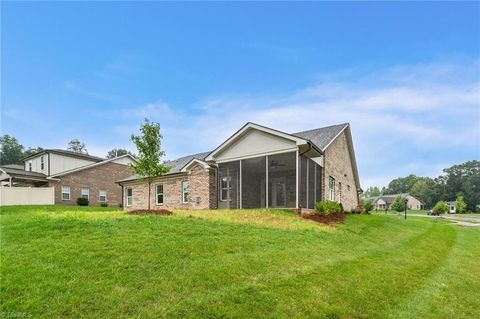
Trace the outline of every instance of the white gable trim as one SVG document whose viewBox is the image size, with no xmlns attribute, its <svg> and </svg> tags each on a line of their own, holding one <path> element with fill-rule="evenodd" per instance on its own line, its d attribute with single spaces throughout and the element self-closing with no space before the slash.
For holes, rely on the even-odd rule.
<svg viewBox="0 0 480 319">
<path fill-rule="evenodd" d="M 179 171 L 182 172 L 186 172 L 193 164 L 197 163 L 201 165 L 206 169 L 211 168 L 211 166 L 207 163 L 201 160 L 195 158 L 191 160 Z"/>
<path fill-rule="evenodd" d="M 279 131 L 263 126 L 253 123 L 249 122 L 225 141 L 205 158 L 206 161 L 210 161 L 214 160 L 214 157 L 221 152 L 233 142 L 247 131 L 251 129 L 254 129 L 277 136 L 281 137 L 288 140 L 294 141 L 298 145 L 306 144 L 308 141 L 304 139 Z"/>
<path fill-rule="evenodd" d="M 346 124 L 334 138 L 330 140 L 330 142 L 326 145 L 322 151 L 325 151 L 333 142 L 334 141 L 336 140 L 347 127 L 349 127 L 349 124 Z"/>
<path fill-rule="evenodd" d="M 62 176 L 77 172 L 83 170 L 98 166 L 112 162 L 114 162 L 119 159 L 122 158 L 129 157 L 132 161 L 137 162 L 136 158 L 129 154 L 126 154 L 121 156 L 110 159 L 105 160 L 100 162 L 94 163 L 80 167 L 53 175 L 48 179 L 52 179 L 51 177 L 55 177 Z M 121 165 L 125 165 L 126 164 L 116 163 Z"/>
</svg>

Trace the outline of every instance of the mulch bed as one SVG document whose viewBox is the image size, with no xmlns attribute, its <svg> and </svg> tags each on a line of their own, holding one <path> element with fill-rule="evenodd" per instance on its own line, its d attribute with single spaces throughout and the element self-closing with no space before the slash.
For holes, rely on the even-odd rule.
<svg viewBox="0 0 480 319">
<path fill-rule="evenodd" d="M 133 215 L 173 215 L 173 212 L 170 211 L 165 209 L 148 210 L 144 209 L 146 210 L 134 210 L 126 213 Z"/>
<path fill-rule="evenodd" d="M 339 213 L 326 216 L 316 215 L 318 214 L 312 213 L 305 213 L 301 215 L 302 218 L 325 224 L 338 223 L 342 223 L 344 222 L 346 217 L 345 213 Z"/>
</svg>

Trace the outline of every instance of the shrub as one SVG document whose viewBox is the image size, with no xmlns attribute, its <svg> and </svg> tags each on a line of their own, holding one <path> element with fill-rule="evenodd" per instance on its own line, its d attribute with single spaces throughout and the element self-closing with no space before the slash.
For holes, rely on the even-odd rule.
<svg viewBox="0 0 480 319">
<path fill-rule="evenodd" d="M 326 216 L 337 213 L 342 213 L 343 211 L 343 207 L 340 203 L 329 201 L 321 201 L 316 203 L 315 208 L 316 213 L 320 215 Z"/>
<path fill-rule="evenodd" d="M 444 214 L 448 212 L 449 210 L 449 208 L 446 202 L 442 201 L 439 201 L 433 208 L 433 212 L 440 214 Z"/>
<path fill-rule="evenodd" d="M 103 207 L 108 207 L 108 203 L 101 203 L 100 206 Z"/>
<path fill-rule="evenodd" d="M 461 213 L 466 213 L 467 209 L 467 204 L 466 204 L 463 196 L 462 195 L 458 195 L 455 202 L 456 213 L 458 213 L 463 214 Z"/>
<path fill-rule="evenodd" d="M 87 206 L 89 205 L 89 201 L 88 199 L 83 197 L 79 197 L 78 199 L 77 197 L 76 203 L 77 201 L 77 205 L 82 206 Z"/>
<path fill-rule="evenodd" d="M 373 210 L 374 209 L 374 205 L 372 200 L 367 200 L 363 202 L 363 206 L 365 210 L 366 214 L 367 213 Z"/>
<path fill-rule="evenodd" d="M 391 210 L 392 209 L 398 212 L 404 211 L 406 207 L 405 199 L 401 196 L 397 196 L 391 206 Z"/>
</svg>

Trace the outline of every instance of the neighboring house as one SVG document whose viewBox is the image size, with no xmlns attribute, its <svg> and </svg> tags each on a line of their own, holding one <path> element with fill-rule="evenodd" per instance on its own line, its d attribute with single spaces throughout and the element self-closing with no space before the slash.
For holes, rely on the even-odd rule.
<svg viewBox="0 0 480 319">
<path fill-rule="evenodd" d="M 276 207 L 313 209 L 316 201 L 327 200 L 341 202 L 347 211 L 357 208 L 360 185 L 349 123 L 336 125 L 290 134 L 252 123 L 248 123 L 213 151 L 186 156 L 164 164 L 171 167 L 170 173 L 155 179 L 151 186 L 151 208 L 226 209 L 255 208 L 276 208 Z M 124 189 L 124 210 L 144 209 L 148 207 L 148 184 L 139 176 L 132 176 L 118 182 Z"/>
<path fill-rule="evenodd" d="M 388 210 L 396 198 L 396 197 L 400 196 L 403 198 L 407 198 L 408 202 L 407 203 L 407 208 L 411 210 L 420 210 L 424 208 L 424 204 L 419 199 L 409 194 L 406 193 L 402 194 L 394 194 L 377 196 L 375 197 L 365 198 L 365 201 L 370 200 L 373 202 L 375 210 Z"/>
<path fill-rule="evenodd" d="M 39 187 L 55 186 L 55 204 L 76 204 L 77 197 L 87 197 L 91 205 L 98 205 L 105 203 L 112 205 L 118 205 L 122 203 L 122 189 L 115 181 L 129 176 L 133 173 L 128 165 L 136 160 L 129 154 L 111 159 L 105 159 L 86 154 L 56 149 L 48 149 L 27 157 L 23 159 L 25 165 L 5 165 L 0 167 L 0 180 L 3 186 L 16 187 L 20 186 Z"/>
<path fill-rule="evenodd" d="M 447 201 L 446 204 L 448 205 L 449 209 L 449 213 L 454 214 L 456 213 L 456 202 L 454 201 Z"/>
</svg>

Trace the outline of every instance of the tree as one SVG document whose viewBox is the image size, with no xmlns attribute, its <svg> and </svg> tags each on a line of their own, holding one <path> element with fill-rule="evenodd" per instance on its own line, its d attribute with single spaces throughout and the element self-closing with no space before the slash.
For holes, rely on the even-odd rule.
<svg viewBox="0 0 480 319">
<path fill-rule="evenodd" d="M 81 142 L 77 139 L 73 139 L 68 143 L 68 147 L 67 150 L 68 150 L 79 153 L 83 153 L 88 154 L 88 152 L 86 148 L 86 144 Z"/>
<path fill-rule="evenodd" d="M 136 136 L 132 134 L 131 139 L 136 146 L 138 151 L 137 161 L 130 165 L 136 174 L 141 176 L 144 180 L 148 182 L 148 210 L 150 210 L 151 200 L 151 184 L 154 178 L 162 175 L 168 172 L 170 168 L 161 164 L 162 163 L 161 159 L 165 154 L 165 152 L 161 150 L 161 144 L 162 136 L 160 133 L 160 125 L 157 123 L 150 123 L 147 118 L 139 130 L 142 132 L 141 136 Z"/>
<path fill-rule="evenodd" d="M 467 209 L 467 205 L 465 201 L 463 196 L 462 195 L 458 195 L 455 202 L 456 213 L 461 213 L 459 214 L 465 213 Z"/>
<path fill-rule="evenodd" d="M 465 196 L 465 200 L 470 210 L 475 211 L 476 205 L 480 203 L 480 161 L 476 160 L 472 160 L 458 165 L 454 165 L 443 170 L 446 174 L 445 179 L 446 181 L 444 187 L 444 198 L 448 200 L 455 198 L 458 192 L 462 192 Z"/>
<path fill-rule="evenodd" d="M 417 181 L 413 185 L 409 192 L 412 195 L 419 199 L 424 203 L 425 207 L 430 208 L 439 200 L 435 198 L 435 184 L 434 180 L 428 177 L 419 177 Z"/>
<path fill-rule="evenodd" d="M 110 159 L 121 156 L 128 154 L 132 155 L 133 157 L 133 154 L 125 149 L 118 149 L 114 148 L 109 151 L 108 152 L 106 156 L 107 159 Z"/>
<path fill-rule="evenodd" d="M 385 194 L 395 194 L 406 193 L 410 192 L 410 191 L 412 187 L 419 178 L 419 177 L 416 176 L 412 174 L 411 175 L 404 177 L 397 178 L 391 181 L 385 191 Z"/>
<path fill-rule="evenodd" d="M 366 198 L 371 197 L 380 196 L 381 194 L 380 188 L 376 186 L 372 187 L 367 188 L 365 192 L 363 193 L 363 197 Z"/>
<path fill-rule="evenodd" d="M 392 203 L 390 208 L 398 212 L 404 211 L 406 205 L 404 197 L 403 197 L 399 195 L 399 196 L 396 197 L 393 203 Z"/>
<path fill-rule="evenodd" d="M 367 213 L 373 210 L 374 206 L 374 205 L 372 200 L 365 200 L 363 204 L 364 208 Z"/>
<path fill-rule="evenodd" d="M 449 208 L 446 202 L 444 201 L 440 201 L 433 207 L 433 211 L 436 213 L 440 214 L 444 214 L 448 212 L 449 210 Z"/>
<path fill-rule="evenodd" d="M 28 148 L 24 153 L 24 157 L 26 157 L 40 152 L 44 150 L 44 149 L 40 147 L 35 147 L 37 148 Z"/>
<path fill-rule="evenodd" d="M 0 145 L 1 149 L 0 158 L 0 165 L 13 164 L 22 164 L 22 160 L 21 160 L 24 156 L 23 149 L 24 151 L 24 146 L 19 143 L 17 139 L 9 135 L 4 135 L 0 137 Z"/>
</svg>

